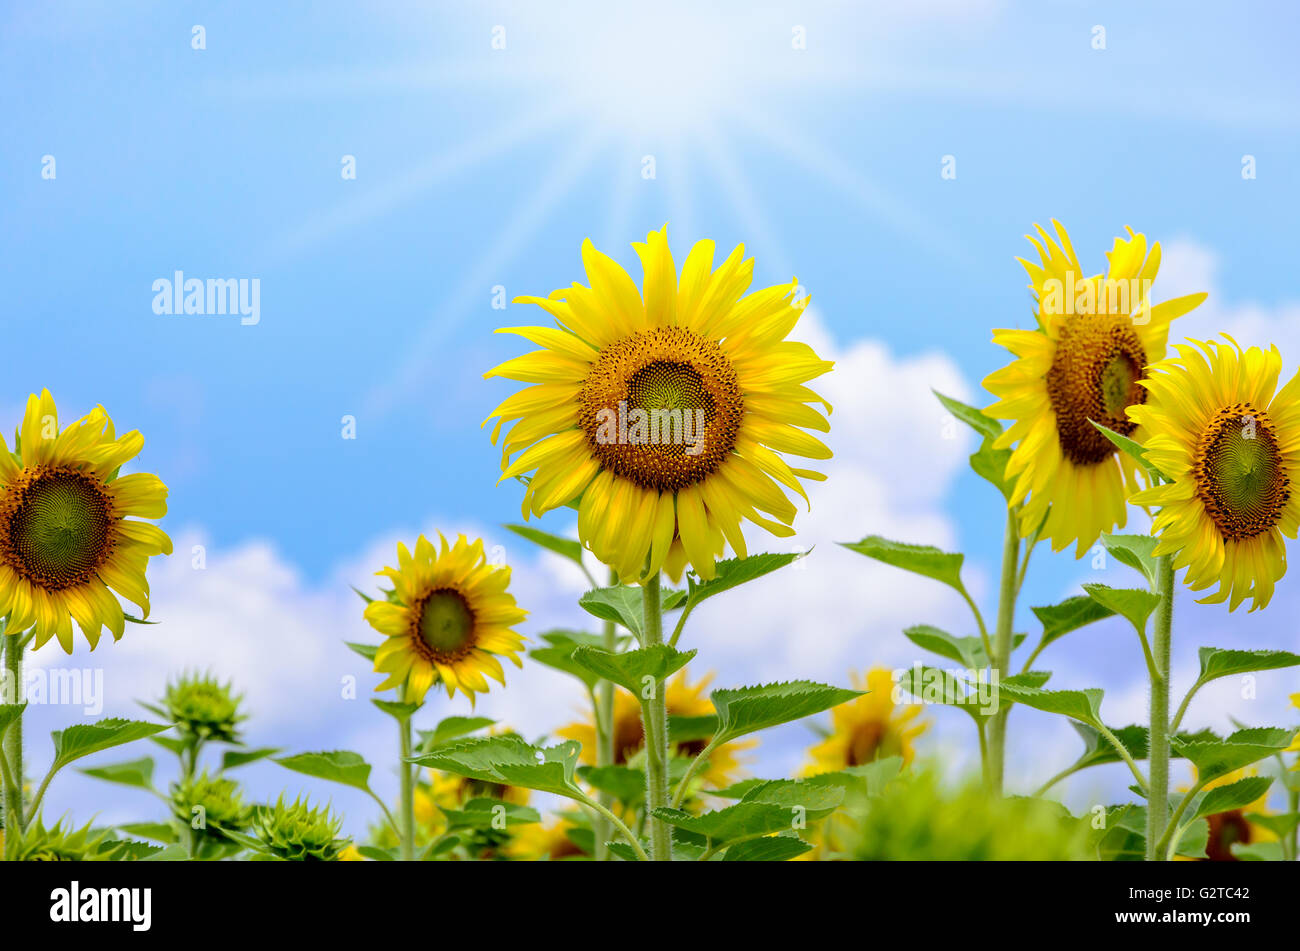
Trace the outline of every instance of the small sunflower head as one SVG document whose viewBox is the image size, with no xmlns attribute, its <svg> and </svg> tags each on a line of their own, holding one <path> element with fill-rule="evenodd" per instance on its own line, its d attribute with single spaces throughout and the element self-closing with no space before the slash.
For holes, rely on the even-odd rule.
<svg viewBox="0 0 1300 951">
<path fill-rule="evenodd" d="M 15 860 L 44 862 L 65 861 L 97 861 L 110 859 L 113 847 L 105 829 L 95 829 L 89 824 L 77 829 L 64 825 L 62 818 L 52 827 L 45 827 L 40 816 L 22 832 Z"/>
<path fill-rule="evenodd" d="M 269 853 L 277 859 L 291 861 L 337 861 L 351 841 L 340 836 L 342 819 L 331 812 L 328 807 L 313 808 L 308 801 L 298 799 L 288 804 L 282 795 L 273 806 L 264 806 L 255 808 L 252 825 L 253 832 Z"/>
<path fill-rule="evenodd" d="M 201 742 L 214 741 L 232 743 L 239 743 L 238 724 L 247 718 L 241 710 L 242 695 L 234 694 L 230 683 L 223 684 L 209 674 L 186 674 L 167 686 L 162 699 L 163 712 L 175 723 L 183 739 Z"/>
<path fill-rule="evenodd" d="M 205 772 L 185 782 L 173 785 L 171 796 L 172 810 L 177 819 L 199 834 L 201 838 L 227 842 L 223 829 L 241 832 L 247 829 L 253 818 L 253 808 L 243 800 L 241 788 L 237 782 L 222 776 L 210 776 Z"/>
<path fill-rule="evenodd" d="M 388 639 L 375 651 L 374 670 L 389 675 L 376 689 L 402 688 L 404 701 L 420 704 L 431 686 L 440 682 L 451 697 L 458 689 L 473 701 L 478 693 L 487 693 L 489 677 L 504 685 L 504 674 L 498 657 L 505 656 L 518 667 L 524 639 L 512 629 L 527 616 L 508 591 L 510 568 L 488 563 L 481 539 L 471 543 L 461 534 L 453 546 L 441 535 L 438 549 L 421 534 L 412 553 L 402 542 L 398 546 L 398 568 L 388 567 L 377 573 L 390 579 L 394 586 L 383 601 L 369 601 L 363 617 Z"/>
</svg>

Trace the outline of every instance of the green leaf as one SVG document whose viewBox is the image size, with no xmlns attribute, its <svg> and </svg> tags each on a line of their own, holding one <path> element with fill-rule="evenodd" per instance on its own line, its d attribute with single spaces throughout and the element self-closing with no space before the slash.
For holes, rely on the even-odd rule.
<svg viewBox="0 0 1300 951">
<path fill-rule="evenodd" d="M 369 793 L 368 779 L 372 768 L 359 754 L 349 751 L 324 751 L 320 752 L 306 752 L 272 760 L 288 769 L 310 776 L 342 784 Z"/>
<path fill-rule="evenodd" d="M 1154 479 L 1169 481 L 1147 458 L 1145 448 L 1140 444 L 1094 421 L 1089 420 L 1096 429 L 1106 436 L 1108 440 L 1120 450 L 1134 459 Z"/>
<path fill-rule="evenodd" d="M 139 861 L 185 861 L 188 857 L 188 853 L 184 847 L 177 844 L 166 846 L 158 851 L 144 857 Z"/>
<path fill-rule="evenodd" d="M 696 654 L 697 650 L 679 651 L 665 644 L 658 644 L 651 647 L 618 653 L 612 653 L 596 648 L 583 646 L 576 649 L 573 654 L 573 662 L 599 679 L 606 679 L 624 688 L 639 698 L 647 682 L 661 682 L 686 665 Z"/>
<path fill-rule="evenodd" d="M 670 713 L 668 720 L 668 735 L 670 746 L 702 740 L 707 741 L 718 731 L 718 719 L 715 714 L 706 714 L 694 716 L 676 715 Z"/>
<path fill-rule="evenodd" d="M 549 748 L 532 746 L 517 736 L 507 735 L 466 739 L 411 758 L 408 762 L 481 781 L 529 788 L 579 799 L 582 794 L 572 782 L 581 745 L 574 741 L 568 741 Z"/>
<path fill-rule="evenodd" d="M 1160 602 L 1161 596 L 1150 591 L 1142 589 L 1116 589 L 1105 585 L 1092 583 L 1082 585 L 1087 594 L 1105 608 L 1128 619 L 1140 635 L 1145 634 L 1147 621 Z"/>
<path fill-rule="evenodd" d="M 1231 851 L 1234 857 L 1243 861 L 1268 861 L 1273 862 L 1282 861 L 1284 857 L 1281 842 L 1268 842 L 1248 843 L 1236 842 L 1232 844 Z"/>
<path fill-rule="evenodd" d="M 536 809 L 491 798 L 476 798 L 469 800 L 460 810 L 439 807 L 448 820 L 448 828 L 498 829 L 503 824 L 508 827 L 540 822 L 541 817 Z"/>
<path fill-rule="evenodd" d="M 388 850 L 366 845 L 356 847 L 358 852 L 364 857 L 373 861 L 395 861 L 396 857 Z"/>
<path fill-rule="evenodd" d="M 149 738 L 150 741 L 160 746 L 178 756 L 183 755 L 186 749 L 186 743 L 178 738 L 156 735 Z"/>
<path fill-rule="evenodd" d="M 742 558 L 734 558 L 717 562 L 715 578 L 697 584 L 693 577 L 688 576 L 688 589 L 686 603 L 688 610 L 694 609 L 698 604 L 717 594 L 777 570 L 805 556 L 807 552 L 791 553 L 764 553 Z"/>
<path fill-rule="evenodd" d="M 896 542 L 872 535 L 854 543 L 842 543 L 843 547 L 892 566 L 928 577 L 948 585 L 962 593 L 966 593 L 960 574 L 964 559 L 962 554 L 946 553 L 935 547 Z"/>
<path fill-rule="evenodd" d="M 1277 753 L 1289 746 L 1296 730 L 1284 728 L 1251 728 L 1237 731 L 1221 740 L 1208 734 L 1196 739 L 1171 738 L 1171 746 L 1196 766 L 1199 781 L 1208 782 Z"/>
<path fill-rule="evenodd" d="M 645 771 L 619 765 L 608 766 L 582 766 L 577 769 L 578 776 L 597 790 L 610 794 L 616 800 L 625 804 L 635 804 L 644 799 L 646 791 L 646 778 Z"/>
<path fill-rule="evenodd" d="M 575 677 L 591 690 L 596 686 L 600 678 L 584 666 L 574 662 L 573 655 L 582 645 L 571 641 L 563 645 L 551 645 L 535 648 L 527 652 L 530 658 L 543 665 Z"/>
<path fill-rule="evenodd" d="M 169 823 L 144 822 L 123 824 L 116 827 L 130 835 L 147 839 L 167 845 L 177 841 L 176 829 Z"/>
<path fill-rule="evenodd" d="M 994 712 L 996 695 L 991 692 L 981 698 L 981 690 L 989 691 L 989 683 L 969 683 L 944 670 L 932 667 L 914 666 L 900 675 L 898 682 L 901 687 L 923 702 L 944 704 L 962 709 L 978 723 L 982 722 Z"/>
<path fill-rule="evenodd" d="M 984 438 L 994 438 L 1002 433 L 1002 424 L 997 420 L 987 415 L 981 410 L 934 390 L 931 390 L 949 413 L 969 426 Z"/>
<path fill-rule="evenodd" d="M 1264 814 L 1252 812 L 1246 814 L 1245 818 L 1251 823 L 1267 829 L 1275 835 L 1279 840 L 1288 836 L 1300 823 L 1300 813 L 1295 812 L 1276 814 Z"/>
<path fill-rule="evenodd" d="M 1093 726 L 1071 719 L 1071 725 L 1079 734 L 1085 743 L 1085 751 L 1075 763 L 1073 768 L 1078 769 L 1120 761 L 1121 757 L 1111 742 L 1105 738 Z M 1113 734 L 1121 743 L 1135 761 L 1145 759 L 1148 754 L 1148 731 L 1146 727 L 1131 725 L 1111 730 Z"/>
<path fill-rule="evenodd" d="M 618 623 L 630 630 L 639 640 L 642 636 L 643 611 L 642 590 L 640 586 L 620 585 L 612 587 L 594 589 L 583 594 L 579 599 L 579 606 L 597 618 Z"/>
<path fill-rule="evenodd" d="M 1151 589 L 1156 588 L 1156 559 L 1153 553 L 1157 541 L 1152 535 L 1135 535 L 1102 533 L 1100 537 L 1102 544 L 1118 561 L 1142 573 Z"/>
<path fill-rule="evenodd" d="M 2 739 L 9 725 L 19 719 L 22 715 L 27 706 L 26 702 L 19 704 L 0 704 L 0 739 Z"/>
<path fill-rule="evenodd" d="M 54 763 L 51 768 L 51 774 L 69 763 L 88 755 L 154 735 L 168 729 L 169 725 L 116 718 L 108 718 L 89 724 L 80 724 L 52 733 L 55 754 Z"/>
<path fill-rule="evenodd" d="M 378 645 L 374 645 L 352 642 L 344 642 L 346 646 L 354 652 L 373 664 L 378 649 Z"/>
<path fill-rule="evenodd" d="M 1233 783 L 1215 787 L 1204 794 L 1201 798 L 1192 819 L 1197 819 L 1245 808 L 1264 796 L 1272 783 L 1272 777 L 1255 776 L 1241 779 Z"/>
<path fill-rule="evenodd" d="M 1200 670 L 1199 683 L 1203 684 L 1219 678 L 1242 673 L 1277 669 L 1300 665 L 1300 655 L 1281 650 L 1233 650 L 1202 646 L 1199 650 Z"/>
<path fill-rule="evenodd" d="M 772 836 L 767 836 L 738 843 L 727 848 L 723 856 L 723 861 L 789 861 L 811 850 L 813 846 L 791 833 L 783 833 Z"/>
<path fill-rule="evenodd" d="M 440 721 L 432 731 L 419 731 L 420 749 L 426 750 L 441 746 L 453 740 L 463 737 L 492 725 L 497 721 L 488 717 L 449 716 Z"/>
<path fill-rule="evenodd" d="M 1057 690 L 1051 691 L 1022 685 L 1008 680 L 1003 681 L 998 687 L 999 692 L 1014 701 L 1042 711 L 1066 716 L 1093 725 L 1100 723 L 1100 706 L 1104 693 L 1101 689 L 1093 688 L 1082 690 Z"/>
<path fill-rule="evenodd" d="M 711 698 L 719 719 L 718 743 L 724 742 L 783 723 L 790 722 L 821 712 L 862 695 L 861 691 L 844 689 L 808 681 L 794 681 L 760 686 L 716 690 L 711 693 Z"/>
<path fill-rule="evenodd" d="M 539 546 L 560 555 L 577 564 L 582 566 L 582 554 L 583 550 L 580 542 L 549 533 L 526 525 L 514 524 L 505 524 L 504 527 L 515 534 Z"/>
<path fill-rule="evenodd" d="M 153 758 L 145 757 L 136 760 L 90 768 L 84 768 L 79 771 L 86 775 L 111 782 L 153 791 L 152 778 L 155 764 Z"/>
<path fill-rule="evenodd" d="M 400 723 L 405 723 L 421 709 L 421 704 L 398 702 L 380 699 L 372 699 L 371 702 L 379 709 L 395 719 Z"/>
<path fill-rule="evenodd" d="M 670 808 L 661 808 L 654 811 L 655 816 L 679 828 L 712 840 L 715 844 L 743 838 L 791 830 L 799 821 L 815 821 L 829 814 L 843 801 L 843 790 L 833 785 L 817 785 L 795 780 L 777 780 L 758 785 L 738 802 L 722 809 L 697 815 Z"/>
<path fill-rule="evenodd" d="M 1056 605 L 1039 607 L 1033 607 L 1032 610 L 1043 626 L 1042 646 L 1046 646 L 1063 636 L 1086 625 L 1113 615 L 1114 611 L 1090 596 L 1077 594 Z"/>
<path fill-rule="evenodd" d="M 969 464 L 972 470 L 994 486 L 1006 500 L 1010 501 L 1014 488 L 1014 483 L 1006 478 L 1006 468 L 1012 453 L 1010 449 L 993 448 L 993 440 L 986 438 L 979 449 L 969 457 Z"/>
<path fill-rule="evenodd" d="M 221 768 L 223 771 L 251 763 L 274 755 L 281 752 L 281 748 L 258 748 L 254 749 L 231 749 L 224 751 Z"/>
<path fill-rule="evenodd" d="M 904 630 L 904 635 L 918 646 L 944 657 L 955 661 L 970 669 L 978 669 L 988 665 L 988 660 L 983 645 L 982 639 L 977 636 L 966 636 L 958 637 L 931 625 L 915 625 Z M 1027 636 L 1023 633 L 1015 633 L 1012 643 L 1013 650 L 1021 645 Z"/>
</svg>

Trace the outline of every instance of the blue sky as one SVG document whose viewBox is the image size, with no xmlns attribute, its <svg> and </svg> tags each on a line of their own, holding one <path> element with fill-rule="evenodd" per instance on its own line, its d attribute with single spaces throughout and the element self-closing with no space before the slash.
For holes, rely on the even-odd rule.
<svg viewBox="0 0 1300 951">
<path fill-rule="evenodd" d="M 995 577 L 1002 517 L 984 484 L 959 468 L 968 446 L 937 444 L 940 414 L 923 391 L 944 384 L 977 401 L 978 380 L 1003 362 L 989 329 L 1030 319 L 1020 255 L 1031 223 L 1061 218 L 1088 265 L 1100 270 L 1112 236 L 1128 224 L 1167 244 L 1168 293 L 1212 290 L 1203 320 L 1295 335 L 1293 209 L 1300 206 L 1300 79 L 1291 48 L 1300 16 L 1292 3 L 925 2 L 891 4 L 660 4 L 629 14 L 605 4 L 163 3 L 0 5 L 0 266 L 8 356 L 0 412 L 10 423 L 27 393 L 48 386 L 68 416 L 103 402 L 120 426 L 145 432 L 142 464 L 170 484 L 169 531 L 205 543 L 218 566 L 250 558 L 248 587 L 275 576 L 321 613 L 320 640 L 336 644 L 334 593 L 381 565 L 392 539 L 440 526 L 488 529 L 518 516 L 518 487 L 495 485 L 499 457 L 478 425 L 509 388 L 480 374 L 519 348 L 491 328 L 537 320 L 525 305 L 492 310 L 492 288 L 537 295 L 581 278 L 577 246 L 587 235 L 638 273 L 628 243 L 666 222 L 679 263 L 693 240 L 742 241 L 756 258 L 756 287 L 798 276 L 812 294 L 820 332 L 874 380 L 843 378 L 846 473 L 871 499 L 829 487 L 814 499 L 846 539 L 880 530 L 967 551 L 977 585 Z M 775 671 L 700 641 L 724 681 L 759 674 L 836 676 L 846 663 L 910 662 L 892 619 L 906 613 L 895 578 L 869 571 L 816 596 L 863 584 L 871 616 L 856 618 L 837 643 Z M 260 279 L 261 321 L 154 314 L 152 282 L 178 270 L 191 277 Z M 266 601 L 242 607 L 250 663 L 293 664 Z M 1055 602 L 1091 570 L 1062 554 L 1036 564 L 1026 603 Z M 1134 691 L 1128 660 L 1095 648 L 1069 655 L 1075 674 Z M 178 567 L 155 604 L 162 626 L 138 638 L 165 638 L 198 602 Z M 1296 639 L 1272 623 L 1203 609 L 1208 629 L 1279 646 Z M 252 676 L 221 648 L 180 631 L 168 659 Z M 293 740 L 318 746 L 374 743 L 368 729 L 332 721 L 295 726 Z M 744 640 L 736 618 L 711 614 L 709 635 L 728 645 Z M 124 670 L 111 697 L 122 708 L 150 687 Z M 927 435 L 886 447 L 890 414 Z M 350 655 L 319 653 L 323 695 Z M 788 765 L 805 734 L 790 733 L 770 765 Z M 1103 644 L 1129 647 L 1120 628 L 1104 627 Z M 510 547 L 517 572 L 544 565 Z M 1255 155 L 1257 178 L 1242 180 L 1242 156 Z M 340 438 L 343 416 L 356 417 L 356 440 Z M 956 159 L 956 180 L 940 177 L 944 155 Z M 356 180 L 339 175 L 346 155 L 356 156 Z M 206 49 L 191 48 L 193 25 L 204 26 Z M 547 603 L 538 616 L 564 620 L 562 605 Z M 43 156 L 55 157 L 56 178 L 42 178 Z M 938 596 L 935 612 L 956 619 L 956 609 Z M 1093 49 L 1094 27 L 1105 27 L 1105 50 Z M 505 49 L 492 49 L 494 27 L 504 27 Z"/>
</svg>

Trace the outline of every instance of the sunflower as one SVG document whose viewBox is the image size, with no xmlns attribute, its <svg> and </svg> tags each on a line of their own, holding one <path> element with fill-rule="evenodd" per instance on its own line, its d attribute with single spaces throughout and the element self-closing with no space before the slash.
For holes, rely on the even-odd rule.
<svg viewBox="0 0 1300 951">
<path fill-rule="evenodd" d="M 644 735 L 640 704 L 632 694 L 620 688 L 615 692 L 613 736 L 616 765 L 625 765 L 644 748 Z M 715 713 L 712 703 L 705 692 L 713 677 L 711 672 L 692 685 L 684 668 L 667 682 L 664 699 L 669 717 L 698 717 Z M 742 761 L 738 754 L 757 745 L 757 739 L 723 744 L 711 752 L 708 763 L 698 774 L 710 788 L 723 788 L 736 782 L 743 771 Z M 581 743 L 583 763 L 595 764 L 597 739 L 594 724 L 589 720 L 571 724 L 557 731 L 558 735 Z M 690 757 L 699 754 L 707 746 L 708 736 L 676 744 L 676 755 Z"/>
<path fill-rule="evenodd" d="M 1247 844 L 1276 841 L 1277 837 L 1270 829 L 1249 820 L 1248 815 L 1252 813 L 1263 815 L 1269 814 L 1267 790 L 1262 796 L 1247 806 L 1214 814 L 1207 816 L 1208 832 L 1205 861 L 1240 861 L 1231 851 L 1234 843 Z M 1237 769 L 1206 784 L 1204 788 L 1206 792 L 1217 787 L 1229 785 L 1242 779 L 1258 775 L 1258 769 Z"/>
<path fill-rule="evenodd" d="M 553 823 L 532 823 L 522 826 L 514 833 L 503 851 L 508 858 L 518 861 L 554 861 L 583 859 L 588 856 L 575 844 L 569 834 L 570 830 L 578 828 L 572 821 L 564 817 L 558 817 Z"/>
<path fill-rule="evenodd" d="M 1057 552 L 1073 542 L 1080 558 L 1103 532 L 1126 524 L 1125 498 L 1138 487 L 1135 462 L 1117 453 L 1115 446 L 1092 425 L 1093 420 L 1127 437 L 1136 430 L 1125 409 L 1146 399 L 1145 368 L 1165 355 L 1170 321 L 1199 305 L 1207 295 L 1199 293 L 1152 305 L 1148 296 L 1162 257 L 1158 241 L 1148 250 L 1146 237 L 1128 229 L 1128 238 L 1115 238 L 1106 275 L 1084 276 L 1065 228 L 1053 220 L 1059 244 L 1038 225 L 1038 238 L 1027 236 L 1039 251 L 1040 265 L 1020 259 L 1030 277 L 1036 301 L 1036 330 L 995 330 L 993 340 L 1018 358 L 985 379 L 984 386 L 1000 399 L 985 411 L 991 416 L 1014 421 L 993 445 L 1001 449 L 1015 447 L 1006 466 L 1006 478 L 1015 480 L 1010 505 L 1025 504 L 1019 530 L 1027 536 L 1037 529 Z"/>
<path fill-rule="evenodd" d="M 1174 570 L 1187 567 L 1186 582 L 1198 592 L 1217 582 L 1220 589 L 1201 603 L 1219 603 L 1229 598 L 1232 611 L 1247 597 L 1253 597 L 1251 611 L 1268 605 L 1276 582 L 1287 571 L 1283 535 L 1295 539 L 1300 521 L 1300 499 L 1294 491 L 1300 467 L 1300 373 L 1275 393 L 1283 360 L 1275 347 L 1266 352 L 1256 347 L 1244 350 L 1225 334 L 1229 343 L 1192 341 L 1175 347 L 1178 355 L 1153 365 L 1143 385 L 1151 396 L 1146 404 L 1130 408 L 1129 416 L 1147 431 L 1146 456 L 1172 482 L 1156 485 L 1133 496 L 1134 503 L 1161 507 L 1151 529 L 1159 538 L 1154 555 L 1176 552 Z"/>
<path fill-rule="evenodd" d="M 55 403 L 48 390 L 29 397 L 12 455 L 0 435 L 0 616 L 8 616 L 7 633 L 15 635 L 33 629 L 36 649 L 55 636 L 66 652 L 73 652 L 73 619 L 94 650 L 105 626 L 117 641 L 123 635 L 125 616 L 113 590 L 138 606 L 144 618 L 149 615 L 149 588 L 145 573 L 148 557 L 172 552 L 172 542 L 159 527 L 127 516 L 155 519 L 165 516 L 167 488 L 156 475 L 141 473 L 118 476 L 120 467 L 139 453 L 144 439 L 137 430 L 116 439 L 112 422 L 101 406 L 60 431 Z"/>
<path fill-rule="evenodd" d="M 386 601 L 371 601 L 364 610 L 365 619 L 388 638 L 377 648 L 373 670 L 390 675 L 376 690 L 403 685 L 406 702 L 420 703 L 433 683 L 442 682 L 450 698 L 459 688 L 471 701 L 489 689 L 485 674 L 504 685 L 504 674 L 497 656 L 505 656 L 522 668 L 518 654 L 523 648 L 523 638 L 511 629 L 527 616 L 507 591 L 511 569 L 487 563 L 481 539 L 470 544 L 462 534 L 452 547 L 441 534 L 439 551 L 421 534 L 416 543 L 414 557 L 404 544 L 398 543 L 398 568 L 387 567 L 376 573 L 387 577 L 395 584 Z"/>
<path fill-rule="evenodd" d="M 809 762 L 803 771 L 805 776 L 837 771 L 871 762 L 881 757 L 902 756 L 905 763 L 910 763 L 914 755 L 914 740 L 928 728 L 928 722 L 915 722 L 921 711 L 920 705 L 907 705 L 900 711 L 893 699 L 894 680 L 890 670 L 873 667 L 864 677 L 853 671 L 850 675 L 855 690 L 867 691 L 852 701 L 831 710 L 831 731 L 823 740 L 808 750 Z"/>
<path fill-rule="evenodd" d="M 495 445 L 506 422 L 512 424 L 503 441 L 502 479 L 533 473 L 522 501 L 524 519 L 576 501 L 580 541 L 627 582 L 664 570 L 677 581 L 688 561 L 704 579 L 715 576 L 714 562 L 728 544 L 741 558 L 747 553 L 740 522 L 746 519 L 781 537 L 791 537 L 795 508 L 782 487 L 808 499 L 800 480 L 825 478 L 821 473 L 790 467 L 781 454 L 828 460 L 831 450 L 804 429 L 829 431 L 827 419 L 809 403 L 831 407 L 804 384 L 831 369 L 807 344 L 786 340 L 808 303 L 807 296 L 795 301 L 796 280 L 742 296 L 752 282 L 753 260 L 743 260 L 743 244 L 714 270 L 714 242 L 699 241 L 687 257 L 679 280 L 663 227 L 635 245 L 645 276 L 643 294 L 619 265 L 584 240 L 581 252 L 590 287 L 575 283 L 546 297 L 518 297 L 515 302 L 535 303 L 555 319 L 557 327 L 502 327 L 544 348 L 503 363 L 485 374 L 534 384 L 505 399 L 487 418 L 498 420 L 491 437 Z"/>
</svg>

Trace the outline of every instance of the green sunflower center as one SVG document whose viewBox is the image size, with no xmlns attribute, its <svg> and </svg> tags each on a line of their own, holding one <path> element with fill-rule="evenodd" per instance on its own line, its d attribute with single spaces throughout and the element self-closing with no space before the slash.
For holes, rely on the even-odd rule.
<svg viewBox="0 0 1300 951">
<path fill-rule="evenodd" d="M 418 605 L 417 631 L 421 644 L 429 651 L 431 658 L 445 661 L 461 655 L 473 645 L 475 629 L 474 613 L 465 599 L 459 592 L 449 588 L 441 588 L 430 592 Z"/>
<path fill-rule="evenodd" d="M 734 366 L 716 343 L 678 326 L 639 332 L 602 350 L 579 391 L 579 426 L 586 432 L 590 449 L 603 468 L 652 490 L 676 490 L 698 483 L 714 472 L 734 447 L 745 407 Z"/>
<path fill-rule="evenodd" d="M 79 470 L 68 467 L 39 467 L 24 471 L 10 487 L 0 505 L 0 559 L 28 581 L 48 591 L 57 591 L 85 584 L 107 560 L 113 550 L 115 521 L 112 501 L 99 482 Z"/>
<path fill-rule="evenodd" d="M 1224 540 L 1245 540 L 1271 529 L 1280 519 L 1290 496 L 1290 482 L 1272 425 L 1265 414 L 1242 402 L 1220 410 L 1202 435 L 1195 458 L 1194 474 L 1198 495 Z"/>
<path fill-rule="evenodd" d="M 1096 465 L 1114 455 L 1115 446 L 1089 422 L 1095 421 L 1122 435 L 1130 435 L 1136 427 L 1125 414 L 1127 407 L 1145 402 L 1146 390 L 1139 385 L 1147 359 L 1142 343 L 1127 318 L 1087 314 L 1068 317 L 1062 327 L 1055 357 L 1046 377 L 1048 397 L 1057 419 L 1058 440 L 1064 456 L 1076 465 Z"/>
</svg>

